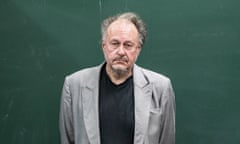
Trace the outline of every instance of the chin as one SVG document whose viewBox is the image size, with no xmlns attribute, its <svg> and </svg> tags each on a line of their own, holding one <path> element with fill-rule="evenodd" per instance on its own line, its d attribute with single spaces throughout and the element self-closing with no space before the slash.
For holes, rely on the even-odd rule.
<svg viewBox="0 0 240 144">
<path fill-rule="evenodd" d="M 117 69 L 125 70 L 128 69 L 128 66 L 124 64 L 120 63 L 116 64 L 114 64 L 113 63 L 112 68 Z"/>
<path fill-rule="evenodd" d="M 112 70 L 118 73 L 125 73 L 129 71 L 129 68 L 125 66 L 119 65 L 113 65 L 112 68 Z"/>
</svg>

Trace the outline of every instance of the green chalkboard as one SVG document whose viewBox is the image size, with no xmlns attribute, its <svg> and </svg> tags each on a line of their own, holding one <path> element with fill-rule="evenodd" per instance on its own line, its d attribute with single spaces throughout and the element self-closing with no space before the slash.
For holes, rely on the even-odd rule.
<svg viewBox="0 0 240 144">
<path fill-rule="evenodd" d="M 148 38 L 137 63 L 142 66 L 164 74 L 171 78 L 175 90 L 177 110 L 176 119 L 176 138 L 177 144 L 240 144 L 240 85 L 240 8 L 240 0 L 181 0 L 105 0 L 60 0 L 0 0 L 0 7 L 0 136 L 0 144 L 60 144 L 58 122 L 60 97 L 64 76 L 83 68 L 100 64 L 103 60 L 100 44 L 100 23 L 106 17 L 120 12 L 133 11 L 139 14 L 146 22 L 148 29 Z"/>
</svg>

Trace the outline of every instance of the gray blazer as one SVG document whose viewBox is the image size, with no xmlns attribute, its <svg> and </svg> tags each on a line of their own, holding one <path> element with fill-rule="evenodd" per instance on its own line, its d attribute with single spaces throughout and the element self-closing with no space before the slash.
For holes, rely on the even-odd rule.
<svg viewBox="0 0 240 144">
<path fill-rule="evenodd" d="M 173 90 L 169 79 L 162 75 L 142 68 L 134 64 L 133 72 L 135 104 L 135 121 L 134 144 L 175 144 L 175 99 Z M 60 116 L 60 124 L 61 144 L 100 144 L 100 138 L 98 106 L 99 82 L 100 70 L 102 65 L 96 67 L 84 69 L 74 73 L 66 77 L 65 80 L 62 93 Z"/>
</svg>

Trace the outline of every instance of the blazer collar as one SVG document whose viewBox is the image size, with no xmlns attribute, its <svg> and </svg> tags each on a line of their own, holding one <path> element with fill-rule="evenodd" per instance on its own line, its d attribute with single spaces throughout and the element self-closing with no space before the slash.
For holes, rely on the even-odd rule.
<svg viewBox="0 0 240 144">
<path fill-rule="evenodd" d="M 135 109 L 135 125 L 134 140 L 134 144 L 138 144 L 143 143 L 144 137 L 145 134 L 147 129 L 149 116 L 149 111 L 151 100 L 152 88 L 151 84 L 140 67 L 135 64 L 133 69 L 134 87 Z M 84 119 L 86 130 L 90 143 L 91 144 L 100 144 L 100 140 L 99 119 L 99 102 L 98 104 L 99 98 L 98 100 L 99 92 L 99 85 L 100 73 L 101 69 L 104 64 L 102 64 L 94 68 L 95 69 L 91 75 L 91 77 L 86 83 L 86 87 L 82 89 L 82 95 L 83 111 Z"/>
<path fill-rule="evenodd" d="M 90 144 L 100 144 L 100 131 L 99 126 L 100 128 L 99 121 L 99 97 L 99 86 L 100 72 L 103 65 L 104 64 L 102 64 L 98 66 L 93 68 L 93 70 L 90 75 L 90 76 L 86 82 L 86 84 L 84 88 L 83 86 L 82 93 L 82 97 L 83 113 L 83 117 L 87 134 L 89 141 Z"/>
<path fill-rule="evenodd" d="M 141 68 L 137 65 L 135 63 L 133 70 L 134 84 L 139 87 L 142 88 L 150 84 L 149 83 L 149 82 L 144 73 L 142 69 L 143 68 Z"/>
<path fill-rule="evenodd" d="M 134 67 L 133 78 L 134 76 L 134 89 L 135 107 L 135 125 L 134 140 L 134 144 L 142 144 L 144 140 L 145 135 L 148 128 L 149 115 L 149 111 L 151 102 L 152 90 L 152 85 L 149 81 L 142 68 L 141 68 L 136 65 Z"/>
<path fill-rule="evenodd" d="M 134 64 L 133 70 L 134 84 L 139 87 L 142 88 L 148 85 L 149 84 L 150 84 L 148 80 L 145 76 L 142 70 L 143 69 L 138 66 L 139 65 Z M 105 63 L 103 63 L 98 66 L 93 68 L 95 69 L 93 74 L 91 76 L 93 77 L 89 79 L 90 80 L 86 82 L 86 87 L 91 88 L 89 89 L 94 89 L 99 86 L 100 74 L 101 69 Z"/>
</svg>

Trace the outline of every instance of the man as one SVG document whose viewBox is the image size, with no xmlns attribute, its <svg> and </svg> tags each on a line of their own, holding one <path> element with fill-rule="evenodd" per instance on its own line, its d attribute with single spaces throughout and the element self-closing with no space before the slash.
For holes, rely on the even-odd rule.
<svg viewBox="0 0 240 144">
<path fill-rule="evenodd" d="M 142 20 L 135 13 L 124 13 L 119 15 L 105 19 L 102 24 L 102 48 L 105 59 L 104 63 L 96 67 L 84 69 L 66 77 L 62 93 L 60 120 L 60 126 L 61 140 L 62 144 L 175 144 L 175 102 L 174 93 L 169 78 L 138 66 L 135 63 L 144 43 L 146 35 L 146 29 Z"/>
</svg>

